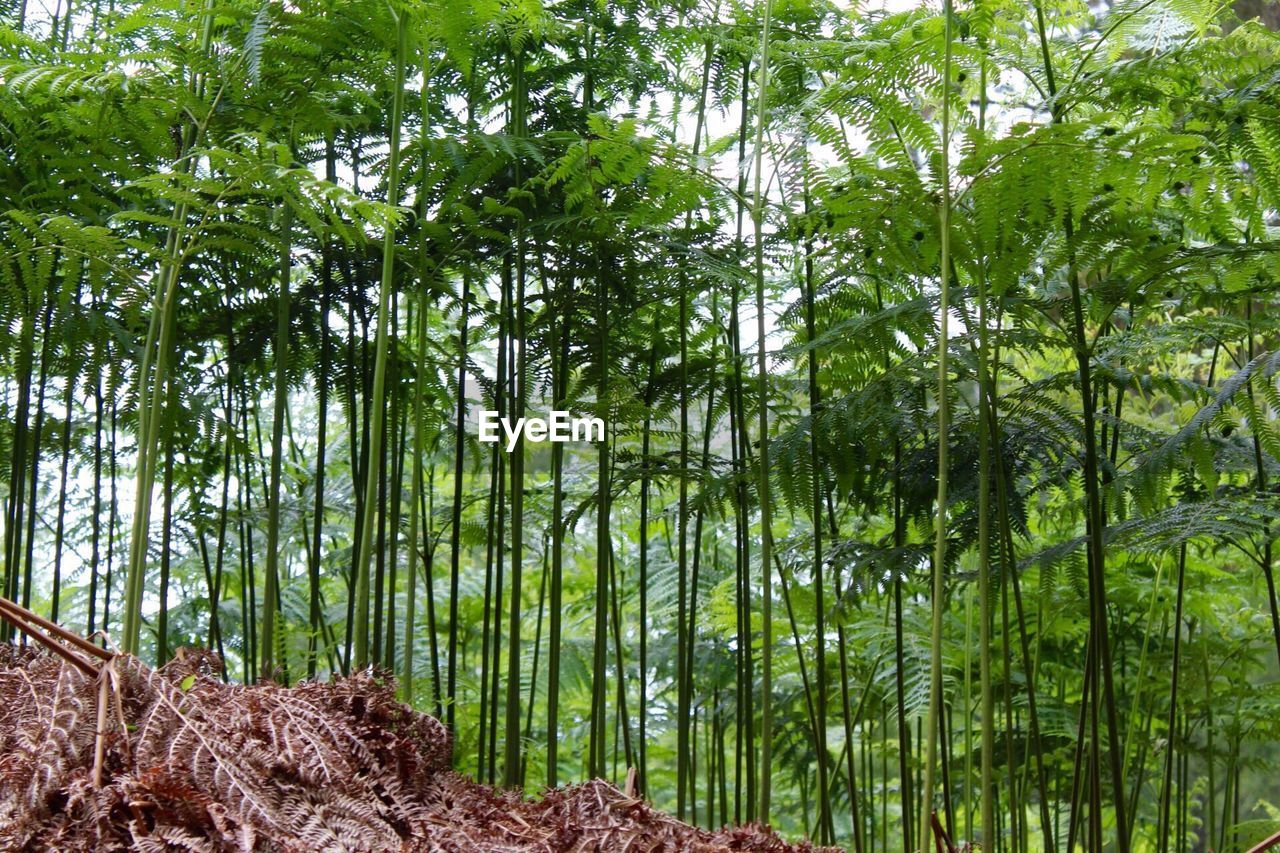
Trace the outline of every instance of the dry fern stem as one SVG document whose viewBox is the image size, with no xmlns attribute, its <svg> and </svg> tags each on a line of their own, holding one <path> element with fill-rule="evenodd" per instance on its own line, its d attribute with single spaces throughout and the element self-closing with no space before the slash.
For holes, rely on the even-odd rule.
<svg viewBox="0 0 1280 853">
<path fill-rule="evenodd" d="M 118 704 L 108 721 L 102 786 L 92 784 L 99 685 L 82 671 L 53 655 L 0 645 L 0 849 L 79 851 L 143 850 L 248 851 L 640 851 L 803 850 L 756 826 L 711 832 L 690 827 L 601 781 L 548 792 L 535 802 L 479 785 L 449 770 L 451 739 L 441 723 L 395 701 L 393 685 L 365 673 L 325 684 L 239 686 L 222 683 L 216 655 L 189 651 L 156 671 L 127 656 L 118 660 Z"/>
</svg>

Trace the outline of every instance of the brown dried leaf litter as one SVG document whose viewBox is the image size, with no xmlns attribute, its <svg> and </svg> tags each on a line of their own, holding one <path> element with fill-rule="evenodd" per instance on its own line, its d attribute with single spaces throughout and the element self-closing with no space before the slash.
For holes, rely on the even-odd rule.
<svg viewBox="0 0 1280 853">
<path fill-rule="evenodd" d="M 222 683 L 216 655 L 188 652 L 155 671 L 133 658 L 119 658 L 110 698 L 102 786 L 92 780 L 98 716 L 98 687 L 94 679 L 50 654 L 0 644 L 0 850 L 113 851 L 117 850 L 278 851 L 766 851 L 814 850 L 809 844 L 792 845 L 760 826 L 707 831 L 688 826 L 600 780 L 547 792 L 535 802 L 481 785 L 449 770 L 450 735 L 439 722 L 395 701 L 393 686 L 365 675 L 286 688 L 275 685 L 236 686 Z"/>
</svg>

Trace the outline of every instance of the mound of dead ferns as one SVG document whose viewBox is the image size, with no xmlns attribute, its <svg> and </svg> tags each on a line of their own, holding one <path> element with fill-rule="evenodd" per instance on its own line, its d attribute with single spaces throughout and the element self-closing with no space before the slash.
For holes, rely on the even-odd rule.
<svg viewBox="0 0 1280 853">
<path fill-rule="evenodd" d="M 572 851 L 741 850 L 786 851 L 799 849 L 758 826 L 710 832 L 690 827 L 601 781 L 550 791 L 534 801 L 479 785 L 449 770 L 450 736 L 439 722 L 395 701 L 393 685 L 366 675 L 287 688 L 269 684 L 241 686 L 222 683 L 216 655 L 188 652 L 157 670 L 129 657 L 118 657 L 104 676 L 111 682 L 102 716 L 97 679 L 48 654 L 0 644 L 0 850 L 403 851 Z"/>
</svg>

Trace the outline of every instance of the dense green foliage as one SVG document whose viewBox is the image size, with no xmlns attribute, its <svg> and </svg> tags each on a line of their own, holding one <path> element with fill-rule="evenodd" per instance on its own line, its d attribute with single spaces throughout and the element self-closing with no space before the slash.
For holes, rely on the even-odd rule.
<svg viewBox="0 0 1280 853">
<path fill-rule="evenodd" d="M 208 645 L 224 657 L 230 679 L 295 681 L 373 665 L 396 675 L 406 699 L 440 716 L 456 735 L 456 768 L 528 791 L 597 774 L 622 782 L 630 766 L 653 801 L 703 826 L 756 819 L 860 851 L 932 849 L 931 814 L 952 837 L 1004 850 L 1241 850 L 1280 826 L 1280 622 L 1275 581 L 1280 472 L 1280 36 L 1205 0 L 969 1 L 883 12 L 809 0 L 697 3 L 507 0 L 112 0 L 0 0 L 0 458 L 6 459 L 3 594 L 80 630 L 106 632 L 125 649 L 162 662 L 180 645 Z M 477 411 L 540 415 L 555 407 L 607 421 L 604 443 L 498 446 L 477 441 Z"/>
</svg>

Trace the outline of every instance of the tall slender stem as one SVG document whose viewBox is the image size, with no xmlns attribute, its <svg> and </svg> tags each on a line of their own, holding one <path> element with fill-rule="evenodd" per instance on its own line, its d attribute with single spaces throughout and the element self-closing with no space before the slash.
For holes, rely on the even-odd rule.
<svg viewBox="0 0 1280 853">
<path fill-rule="evenodd" d="M 933 791 L 940 715 L 942 710 L 942 635 L 945 600 L 945 563 L 947 543 L 947 509 L 949 418 L 949 383 L 948 376 L 950 257 L 950 213 L 951 203 L 949 150 L 951 133 L 952 23 L 952 0 L 943 0 L 943 31 L 944 45 L 939 183 L 941 190 L 941 202 L 939 206 L 940 254 L 940 280 L 937 390 L 938 448 L 937 491 L 935 503 L 935 540 L 933 560 L 932 617 L 930 648 L 930 691 L 925 731 L 923 779 L 920 795 L 919 838 L 917 849 L 926 850 L 933 805 Z"/>
<path fill-rule="evenodd" d="M 370 445 L 365 468 L 364 509 L 356 566 L 356 596 L 354 636 L 354 666 L 363 670 L 369 663 L 369 576 L 375 541 L 375 515 L 383 458 L 382 450 L 385 392 L 391 318 L 391 296 L 394 286 L 395 222 L 389 222 L 384 230 L 373 383 L 366 434 Z M 394 85 L 392 97 L 388 162 L 387 203 L 397 204 L 399 196 L 400 125 L 403 107 L 408 29 L 407 11 L 395 13 L 397 36 Z"/>
<path fill-rule="evenodd" d="M 761 595 L 762 638 L 761 643 L 761 740 L 758 820 L 767 825 L 769 821 L 772 780 L 772 645 L 772 510 L 770 488 L 767 345 L 765 315 L 765 275 L 763 221 L 764 207 L 763 176 L 763 153 L 769 73 L 769 59 L 772 0 L 763 0 L 763 13 L 758 70 L 752 218 L 754 227 L 755 261 L 755 295 L 757 343 L 757 376 L 759 448 L 757 467 L 757 487 L 760 506 L 761 541 L 760 556 L 762 590 Z"/>
</svg>

